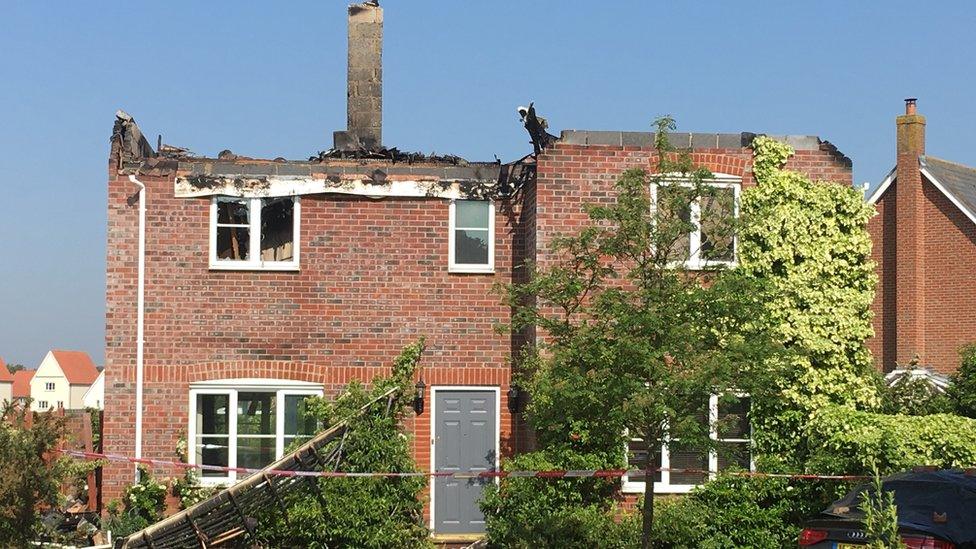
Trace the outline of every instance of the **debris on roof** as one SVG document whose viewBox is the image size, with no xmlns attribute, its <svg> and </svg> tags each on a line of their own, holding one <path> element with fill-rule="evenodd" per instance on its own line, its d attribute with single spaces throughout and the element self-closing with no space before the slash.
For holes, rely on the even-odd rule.
<svg viewBox="0 0 976 549">
<path fill-rule="evenodd" d="M 534 106 L 534 102 L 530 102 L 528 107 L 519 106 L 517 110 L 521 118 L 523 125 L 529 134 L 534 148 L 534 153 L 538 154 L 555 143 L 557 137 L 547 132 L 548 127 L 548 123 L 546 119 L 537 116 Z"/>
<path fill-rule="evenodd" d="M 139 128 L 132 116 L 122 110 L 117 110 L 116 115 L 116 120 L 114 125 L 112 138 L 113 148 L 117 147 L 120 155 L 120 161 L 138 161 L 157 156 Z"/>
<path fill-rule="evenodd" d="M 397 163 L 413 164 L 417 163 L 446 164 L 458 166 L 468 166 L 468 161 L 456 155 L 443 155 L 406 152 L 401 151 L 395 147 L 381 147 L 374 149 L 368 149 L 360 144 L 352 147 L 335 148 L 321 152 L 317 155 L 309 158 L 310 161 L 325 162 L 329 160 L 338 159 L 384 160 Z"/>
</svg>

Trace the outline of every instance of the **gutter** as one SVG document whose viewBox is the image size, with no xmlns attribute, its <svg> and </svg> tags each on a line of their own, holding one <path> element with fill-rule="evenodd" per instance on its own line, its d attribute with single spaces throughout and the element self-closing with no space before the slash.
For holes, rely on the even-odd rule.
<svg viewBox="0 0 976 549">
<path fill-rule="evenodd" d="M 137 307 L 137 324 L 136 381 L 135 424 L 135 459 L 142 459 L 143 391 L 144 365 L 144 310 L 145 276 L 146 202 L 145 204 L 146 186 L 133 175 L 129 175 L 129 180 L 139 188 L 139 213 Z M 140 479 L 137 464 L 135 470 L 136 482 Z"/>
</svg>

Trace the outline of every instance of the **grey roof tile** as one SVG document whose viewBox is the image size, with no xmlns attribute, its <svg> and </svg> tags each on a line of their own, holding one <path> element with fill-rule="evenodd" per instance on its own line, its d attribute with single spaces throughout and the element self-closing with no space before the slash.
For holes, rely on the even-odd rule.
<svg viewBox="0 0 976 549">
<path fill-rule="evenodd" d="M 976 168 L 970 167 L 930 156 L 924 156 L 920 158 L 923 166 L 942 186 L 945 190 L 972 214 L 976 213 Z"/>
</svg>

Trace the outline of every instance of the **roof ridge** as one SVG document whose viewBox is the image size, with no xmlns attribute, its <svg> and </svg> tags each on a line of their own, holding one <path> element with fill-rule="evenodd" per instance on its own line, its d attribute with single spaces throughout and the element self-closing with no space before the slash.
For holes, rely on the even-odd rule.
<svg viewBox="0 0 976 549">
<path fill-rule="evenodd" d="M 961 163 L 930 155 L 920 155 L 923 161 L 930 159 L 962 168 L 976 172 L 976 167 L 969 166 Z"/>
</svg>

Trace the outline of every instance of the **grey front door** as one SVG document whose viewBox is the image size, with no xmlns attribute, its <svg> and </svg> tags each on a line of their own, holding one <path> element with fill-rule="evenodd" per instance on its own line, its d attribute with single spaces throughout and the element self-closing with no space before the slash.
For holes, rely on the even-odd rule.
<svg viewBox="0 0 976 549">
<path fill-rule="evenodd" d="M 461 472 L 494 470 L 497 462 L 496 447 L 497 435 L 495 390 L 463 390 L 437 389 L 434 399 L 434 454 L 435 470 L 441 472 Z M 481 533 L 485 531 L 484 516 L 478 505 L 485 485 L 494 480 L 490 479 L 460 479 L 434 477 L 433 512 L 434 532 L 440 534 L 464 534 Z"/>
</svg>

